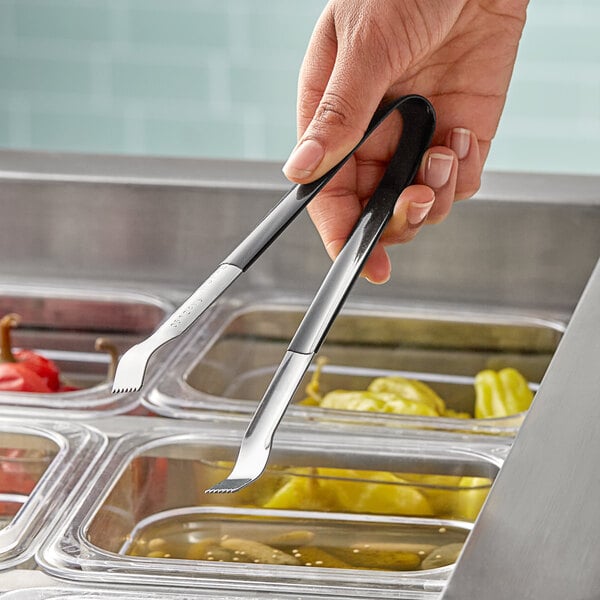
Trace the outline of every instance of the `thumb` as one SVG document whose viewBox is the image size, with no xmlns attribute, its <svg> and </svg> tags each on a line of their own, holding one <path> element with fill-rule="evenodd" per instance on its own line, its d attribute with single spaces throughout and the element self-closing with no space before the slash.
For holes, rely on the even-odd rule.
<svg viewBox="0 0 600 600">
<path fill-rule="evenodd" d="M 331 74 L 324 90 L 319 90 L 319 81 L 322 77 L 322 70 L 318 76 L 318 65 L 313 61 L 307 61 L 308 67 L 301 73 L 299 85 L 298 119 L 300 130 L 305 124 L 305 131 L 282 169 L 287 178 L 297 183 L 307 183 L 321 176 L 348 154 L 361 139 L 388 86 L 387 77 L 378 73 L 378 58 L 366 52 L 352 51 L 340 46 Z"/>
</svg>

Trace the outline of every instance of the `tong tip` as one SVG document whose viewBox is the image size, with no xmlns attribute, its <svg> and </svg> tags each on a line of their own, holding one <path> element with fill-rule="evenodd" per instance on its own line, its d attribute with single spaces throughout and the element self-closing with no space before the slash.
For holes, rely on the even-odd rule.
<svg viewBox="0 0 600 600">
<path fill-rule="evenodd" d="M 125 368 L 118 368 L 112 385 L 112 394 L 125 393 L 129 393 L 138 391 L 142 388 L 143 381 L 143 377 L 136 377 L 132 376 L 132 371 Z"/>
<path fill-rule="evenodd" d="M 112 394 L 125 393 L 129 393 L 138 391 L 142 388 L 146 367 L 148 357 L 135 346 L 126 351 L 118 362 L 112 386 Z"/>
<path fill-rule="evenodd" d="M 213 493 L 231 493 L 235 492 L 252 483 L 253 479 L 249 478 L 241 478 L 239 479 L 226 479 L 216 484 L 208 489 L 204 492 L 210 494 Z"/>
<path fill-rule="evenodd" d="M 111 392 L 113 394 L 132 393 L 140 390 L 142 388 L 138 387 L 118 387 L 113 385 Z"/>
</svg>

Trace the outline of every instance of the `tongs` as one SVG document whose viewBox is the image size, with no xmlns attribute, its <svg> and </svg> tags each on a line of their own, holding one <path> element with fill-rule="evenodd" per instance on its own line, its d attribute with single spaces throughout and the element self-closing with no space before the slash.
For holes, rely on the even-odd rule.
<svg viewBox="0 0 600 600">
<path fill-rule="evenodd" d="M 182 334 L 219 298 L 242 273 L 246 271 L 333 177 L 352 155 L 390 114 L 398 110 L 402 116 L 402 131 L 397 148 L 379 184 L 330 269 L 311 303 L 245 432 L 234 468 L 229 476 L 206 492 L 235 492 L 256 480 L 266 467 L 275 432 L 301 380 L 322 343 L 377 241 L 389 220 L 400 192 L 412 182 L 418 170 L 423 155 L 430 143 L 435 129 L 435 113 L 428 100 L 418 95 L 406 95 L 378 109 L 361 140 L 352 151 L 327 173 L 312 183 L 295 185 L 186 301 L 151 336 L 129 349 L 119 361 L 112 389 L 113 393 L 132 392 L 142 387 L 148 361 L 158 348 Z"/>
</svg>

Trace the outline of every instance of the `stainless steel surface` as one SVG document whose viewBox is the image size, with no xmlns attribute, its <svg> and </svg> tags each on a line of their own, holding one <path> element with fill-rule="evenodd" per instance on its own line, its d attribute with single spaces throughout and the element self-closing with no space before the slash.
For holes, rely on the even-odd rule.
<svg viewBox="0 0 600 600">
<path fill-rule="evenodd" d="M 140 290 L 180 304 L 245 233 L 289 187 L 276 164 L 217 161 L 57 155 L 0 151 L 0 276 L 5 284 L 28 284 L 33 290 L 45 285 Z M 357 282 L 352 310 L 362 311 L 374 347 L 380 336 L 386 346 L 380 353 L 369 351 L 370 369 L 394 370 L 394 364 L 384 364 L 391 336 L 406 335 L 411 319 L 376 320 L 374 312 L 409 307 L 417 317 L 449 310 L 472 316 L 486 314 L 519 316 L 520 323 L 501 320 L 502 328 L 461 323 L 430 329 L 449 346 L 440 349 L 442 369 L 429 371 L 435 386 L 440 376 L 470 377 L 460 367 L 470 368 L 490 358 L 488 351 L 496 333 L 508 334 L 508 339 L 533 383 L 542 375 L 600 254 L 600 177 L 488 173 L 475 200 L 458 203 L 445 224 L 426 228 L 411 245 L 392 250 L 393 278 L 385 287 Z M 471 596 L 495 599 L 514 582 L 523 585 L 512 597 L 538 598 L 531 588 L 543 581 L 555 583 L 548 597 L 595 598 L 598 524 L 590 498 L 598 491 L 592 468 L 598 451 L 595 361 L 599 355 L 596 310 L 579 312 L 547 374 L 525 429 L 531 424 L 532 437 L 519 436 L 514 450 L 533 452 L 538 463 L 519 467 L 527 471 L 506 505 L 494 499 L 516 476 L 516 459 L 508 462 L 458 565 L 457 577 L 482 571 L 490 576 L 490 595 L 485 583 Z M 99 580 L 84 586 L 93 599 L 127 590 L 127 597 L 180 595 L 168 578 L 190 565 L 185 561 L 166 565 L 165 585 L 149 588 L 130 577 L 117 582 L 111 569 L 89 575 L 106 563 L 89 561 L 99 549 L 87 543 L 84 529 L 64 531 L 61 527 L 97 502 L 112 483 L 123 492 L 113 513 L 107 510 L 94 526 L 95 533 L 110 523 L 121 533 L 158 497 L 160 486 L 140 485 L 153 479 L 145 469 L 165 457 L 177 504 L 195 497 L 208 498 L 182 465 L 198 460 L 198 446 L 173 445 L 166 454 L 135 436 L 197 436 L 223 418 L 232 431 L 220 440 L 233 460 L 248 414 L 222 409 L 220 402 L 254 399 L 270 375 L 274 356 L 286 347 L 276 338 L 271 346 L 258 315 L 240 316 L 238 338 L 228 337 L 209 351 L 216 364 L 204 362 L 203 345 L 219 337 L 209 326 L 217 312 L 206 315 L 204 338 L 191 332 L 154 358 L 164 377 L 156 387 L 182 376 L 177 386 L 161 388 L 174 417 L 185 417 L 200 397 L 208 408 L 196 421 L 142 417 L 88 417 L 110 434 L 112 449 L 133 435 L 134 469 L 91 468 L 85 460 L 72 468 L 88 467 L 77 488 L 64 486 L 72 499 L 29 547 L 30 554 L 48 545 L 62 533 L 57 570 L 27 561 L 0 573 L 0 590 L 12 589 L 26 599 L 42 597 L 60 576 L 60 592 L 83 593 L 84 578 Z M 300 315 L 330 264 L 312 225 L 303 214 L 277 245 L 248 273 L 242 294 L 236 282 L 226 294 L 233 315 L 238 308 L 295 305 Z M 348 434 L 348 424 L 322 419 L 287 425 L 276 447 L 276 458 L 300 461 L 310 455 L 312 435 L 353 443 L 365 457 L 389 453 L 398 458 L 395 444 L 415 445 L 407 465 L 413 473 L 427 473 L 435 447 L 419 430 L 407 429 L 385 438 L 366 421 L 375 442 L 363 446 Z M 237 376 L 236 384 L 221 396 L 227 385 L 217 377 L 220 359 L 235 356 L 234 343 L 247 350 L 252 340 L 243 334 L 249 320 L 267 362 L 253 364 L 246 356 L 222 377 Z M 403 592 L 397 578 L 387 591 L 373 590 L 373 572 L 359 597 L 437 597 L 452 569 L 442 575 Z M 448 476 L 494 476 L 507 452 L 503 450 L 488 473 L 475 458 L 438 453 L 438 468 Z M 443 439 L 477 454 L 477 444 L 494 438 L 444 431 Z M 515 542 L 501 540 L 507 550 L 477 555 L 478 539 L 490 540 L 495 532 L 505 534 Z M 353 466 L 338 442 L 320 457 L 334 467 Z M 423 355 L 416 351 L 424 329 L 417 328 L 409 354 L 415 354 L 410 372 L 422 372 Z M 334 362 L 328 376 L 340 382 L 357 363 Z M 540 403 L 563 417 L 558 433 L 541 427 L 550 417 Z M 533 490 L 537 475 L 556 473 L 553 483 Z M 66 398 L 63 406 L 49 409 L 62 420 L 70 418 Z M 468 346 L 481 334 L 488 345 L 471 353 Z M 342 359 L 343 338 L 330 348 Z M 325 596 L 316 578 L 310 595 Z M 209 587 L 230 600 L 227 591 L 212 582 Z M 60 561 L 71 552 L 68 577 Z M 34 418 L 39 408 L 31 406 L 22 420 Z M 110 551 L 100 549 L 101 560 L 115 558 Z M 439 383 L 449 390 L 460 385 L 449 380 Z M 1 406 L 0 420 L 3 424 L 10 410 Z M 292 434 L 308 441 L 289 445 Z M 353 382 L 369 374 L 353 372 Z M 456 345 L 465 331 L 466 346 Z M 265 598 L 270 582 L 261 582 Z M 499 524 L 495 514 L 510 516 Z M 277 317 L 274 326 L 285 331 Z"/>
<path fill-rule="evenodd" d="M 537 395 L 536 399 L 519 433 L 443 595 L 444 600 L 461 600 L 483 596 L 488 600 L 528 599 L 561 600 L 587 600 L 598 597 L 600 586 L 600 548 L 598 541 L 600 534 L 597 501 L 600 492 L 597 459 L 600 454 L 600 368 L 600 261 L 583 295 Z"/>
<path fill-rule="evenodd" d="M 0 272 L 4 278 L 59 281 L 66 280 L 100 281 L 172 294 L 180 302 L 193 291 L 195 282 L 202 281 L 260 217 L 290 188 L 277 164 L 218 161 L 141 159 L 17 153 L 0 151 L 0 209 L 3 215 L 0 243 Z M 600 178 L 500 173 L 485 175 L 483 187 L 475 199 L 457 204 L 443 226 L 426 227 L 412 243 L 392 251 L 394 275 L 388 284 L 376 287 L 359 280 L 353 297 L 386 299 L 390 301 L 445 302 L 555 310 L 571 313 L 600 253 L 600 196 Z M 243 285 L 256 289 L 271 286 L 291 293 L 315 291 L 330 263 L 315 230 L 304 214 L 286 231 L 286 236 L 249 271 Z"/>
<path fill-rule="evenodd" d="M 423 155 L 432 139 L 435 127 L 435 113 L 429 101 L 420 96 L 411 95 L 400 98 L 390 103 L 388 107 L 377 111 L 357 145 L 326 173 L 313 182 L 301 185 L 297 184 L 266 214 L 260 222 L 224 260 L 217 269 L 177 311 L 164 327 L 125 355 L 119 365 L 113 388 L 114 393 L 135 391 L 141 388 L 147 363 L 152 353 L 161 345 L 179 335 L 191 326 L 202 313 L 208 309 L 242 272 L 252 265 L 308 204 L 328 183 L 387 116 L 398 111 L 405 119 L 398 145 L 378 185 L 332 265 L 290 346 L 291 352 L 314 353 L 318 348 L 391 216 L 398 196 L 414 179 Z"/>
<path fill-rule="evenodd" d="M 182 334 L 193 324 L 236 279 L 243 272 L 240 268 L 227 264 L 221 264 L 215 271 L 152 335 L 127 350 L 119 361 L 112 388 L 112 393 L 121 393 L 138 391 L 142 386 L 148 362 L 158 348 Z"/>
</svg>

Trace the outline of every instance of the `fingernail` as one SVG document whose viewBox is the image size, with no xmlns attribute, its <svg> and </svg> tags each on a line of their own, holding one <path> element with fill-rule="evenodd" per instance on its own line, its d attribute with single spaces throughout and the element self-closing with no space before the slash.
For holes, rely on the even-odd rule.
<svg viewBox="0 0 600 600">
<path fill-rule="evenodd" d="M 431 209 L 435 201 L 435 196 L 431 200 L 425 203 L 411 203 L 408 208 L 406 217 L 409 224 L 414 226 L 419 225 L 425 220 Z"/>
<path fill-rule="evenodd" d="M 388 275 L 384 280 L 378 281 L 373 280 L 366 276 L 364 278 L 370 283 L 374 285 L 382 285 L 386 283 L 390 280 L 390 276 Z"/>
<path fill-rule="evenodd" d="M 469 130 L 464 128 L 454 128 L 451 133 L 450 146 L 457 156 L 459 160 L 463 160 L 468 155 L 470 147 L 471 138 L 471 134 Z"/>
<path fill-rule="evenodd" d="M 295 148 L 283 167 L 283 171 L 286 176 L 291 179 L 301 179 L 310 175 L 318 166 L 322 160 L 325 154 L 323 146 L 318 141 L 308 139 Z"/>
<path fill-rule="evenodd" d="M 438 189 L 444 186 L 449 180 L 453 162 L 453 157 L 445 154 L 437 153 L 433 153 L 429 155 L 426 166 L 424 180 L 425 184 L 434 189 Z"/>
</svg>

